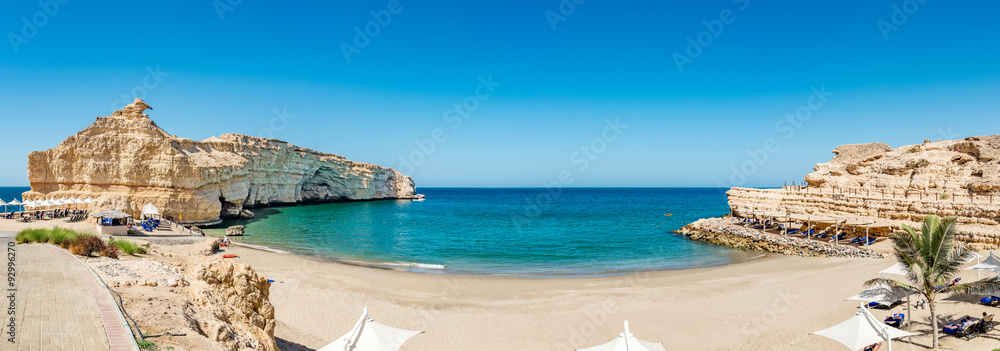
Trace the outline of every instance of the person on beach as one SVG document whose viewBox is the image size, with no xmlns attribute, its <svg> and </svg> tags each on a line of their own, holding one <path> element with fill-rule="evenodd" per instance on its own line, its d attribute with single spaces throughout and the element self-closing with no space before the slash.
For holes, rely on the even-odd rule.
<svg viewBox="0 0 1000 351">
<path fill-rule="evenodd" d="M 881 343 L 881 342 L 866 346 L 868 347 L 864 348 L 864 351 L 877 351 L 880 349 Z"/>
</svg>

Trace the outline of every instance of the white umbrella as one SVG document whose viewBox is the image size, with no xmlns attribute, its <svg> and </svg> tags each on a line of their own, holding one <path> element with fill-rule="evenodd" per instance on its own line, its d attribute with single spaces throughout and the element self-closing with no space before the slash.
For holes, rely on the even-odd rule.
<svg viewBox="0 0 1000 351">
<path fill-rule="evenodd" d="M 6 211 L 7 203 L 5 202 L 1 199 L 0 200 L 0 205 L 4 206 L 4 213 L 8 212 Z"/>
<path fill-rule="evenodd" d="M 607 343 L 594 347 L 583 349 L 578 349 L 575 351 L 665 351 L 665 349 L 661 343 L 656 343 L 644 341 L 637 338 L 629 331 L 628 321 L 626 320 L 624 324 L 625 331 L 615 339 Z"/>
<path fill-rule="evenodd" d="M 991 250 L 989 257 L 977 264 L 966 268 L 966 270 L 985 270 L 1000 273 L 1000 257 L 996 256 Z"/>
<path fill-rule="evenodd" d="M 143 207 L 142 211 L 142 215 L 160 215 L 160 214 L 159 210 L 151 203 L 149 203 Z"/>
<path fill-rule="evenodd" d="M 890 306 L 902 299 L 906 295 L 899 293 L 894 293 L 892 290 L 885 286 L 876 286 L 863 291 L 858 294 L 844 300 L 854 301 L 871 302 L 876 302 L 881 305 Z"/>
<path fill-rule="evenodd" d="M 894 265 L 883 270 L 877 273 L 890 274 L 906 276 L 908 272 L 902 263 L 896 263 Z"/>
<path fill-rule="evenodd" d="M 343 336 L 337 339 L 333 342 L 316 351 L 397 351 L 401 345 L 411 338 L 424 332 L 420 331 L 412 331 L 390 327 L 381 324 L 368 317 L 368 311 L 366 307 L 363 314 L 353 329 Z"/>
<path fill-rule="evenodd" d="M 860 350 L 867 346 L 883 341 L 887 342 L 888 350 L 892 351 L 892 345 L 891 340 L 897 338 L 916 335 L 887 325 L 882 321 L 876 318 L 862 305 L 857 313 L 849 319 L 835 326 L 809 334 L 824 336 L 834 340 L 842 344 L 852 351 Z"/>
</svg>

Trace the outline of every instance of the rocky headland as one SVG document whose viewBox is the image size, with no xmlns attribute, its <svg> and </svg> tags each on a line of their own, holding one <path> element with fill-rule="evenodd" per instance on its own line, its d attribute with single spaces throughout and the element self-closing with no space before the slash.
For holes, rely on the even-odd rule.
<svg viewBox="0 0 1000 351">
<path fill-rule="evenodd" d="M 839 219 L 884 223 L 895 225 L 904 224 L 917 227 L 927 214 L 958 218 L 957 239 L 976 249 L 1000 249 L 1000 135 L 933 142 L 926 140 L 920 144 L 893 148 L 883 143 L 844 145 L 833 149 L 835 156 L 829 162 L 817 164 L 813 173 L 807 175 L 803 186 L 787 186 L 777 189 L 733 188 L 727 192 L 731 214 L 741 217 L 757 217 L 760 212 L 773 212 L 827 216 Z"/>
<path fill-rule="evenodd" d="M 319 202 L 412 198 L 416 197 L 413 179 L 391 168 L 349 160 L 343 157 L 296 146 L 283 141 L 236 134 L 225 134 L 200 141 L 169 135 L 143 112 L 151 107 L 139 99 L 109 116 L 97 118 L 93 124 L 50 150 L 33 152 L 28 155 L 28 174 L 31 190 L 23 194 L 25 201 L 65 197 L 92 198 L 97 199 L 91 210 L 116 209 L 138 216 L 144 204 L 153 203 L 163 214 L 185 224 L 215 224 L 223 217 L 252 217 L 247 209 L 257 206 Z"/>
</svg>

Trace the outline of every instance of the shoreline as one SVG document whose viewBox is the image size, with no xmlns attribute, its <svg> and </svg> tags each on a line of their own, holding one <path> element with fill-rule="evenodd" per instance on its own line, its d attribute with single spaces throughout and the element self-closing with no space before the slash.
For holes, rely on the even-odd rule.
<svg viewBox="0 0 1000 351">
<path fill-rule="evenodd" d="M 497 277 L 535 279 L 578 279 L 608 277 L 651 272 L 676 271 L 682 271 L 696 269 L 721 267 L 745 263 L 773 256 L 772 253 L 763 252 L 743 260 L 735 260 L 731 262 L 681 268 L 668 268 L 621 271 L 610 271 L 595 273 L 572 273 L 552 275 L 533 274 L 481 273 L 466 271 L 448 271 L 446 265 L 438 265 L 406 262 L 368 261 L 360 259 L 342 259 L 308 255 L 262 245 L 240 243 L 233 241 L 232 245 L 252 250 L 281 255 L 290 255 L 302 259 L 315 261 L 321 263 L 329 263 L 357 267 L 419 274 L 474 277 Z M 442 268 L 423 268 L 418 266 L 439 266 Z M 211 235 L 205 237 L 220 238 Z M 416 270 L 404 267 L 417 268 Z"/>
<path fill-rule="evenodd" d="M 747 349 L 787 350 L 840 348 L 833 340 L 807 334 L 844 321 L 855 313 L 858 303 L 842 300 L 863 290 L 863 282 L 893 263 L 889 260 L 773 255 L 729 265 L 675 270 L 644 271 L 612 276 L 556 279 L 469 275 L 425 274 L 325 262 L 294 254 L 283 254 L 252 248 L 235 246 L 225 248 L 225 254 L 239 254 L 239 258 L 225 260 L 250 266 L 260 275 L 271 280 L 268 299 L 275 310 L 275 337 L 282 350 L 316 350 L 352 328 L 363 308 L 368 307 L 374 320 L 393 327 L 425 331 L 404 345 L 407 351 L 465 349 L 474 341 L 480 350 L 569 350 L 603 344 L 621 333 L 622 321 L 629 320 L 633 331 L 640 339 L 663 343 L 670 349 L 724 350 Z M 978 296 L 951 296 L 938 302 L 943 318 L 994 310 L 977 304 Z M 152 238 L 155 253 L 140 257 L 161 262 L 200 260 L 224 260 L 220 254 L 201 258 L 182 254 L 190 245 L 159 244 Z M 914 331 L 920 335 L 911 342 L 895 341 L 896 350 L 921 350 L 929 347 L 928 310 L 914 310 Z M 993 339 L 980 338 L 969 341 L 943 337 L 941 347 L 955 349 L 985 349 Z M 29 225 L 0 221 L 0 229 L 13 225 L 22 229 Z M 86 231 L 90 224 L 61 225 Z M 965 279 L 974 279 L 976 272 L 962 271 Z M 878 318 L 890 310 L 872 310 Z M 53 223 L 32 223 L 40 227 L 51 227 Z M 130 240 L 142 241 L 147 238 L 129 236 Z"/>
</svg>

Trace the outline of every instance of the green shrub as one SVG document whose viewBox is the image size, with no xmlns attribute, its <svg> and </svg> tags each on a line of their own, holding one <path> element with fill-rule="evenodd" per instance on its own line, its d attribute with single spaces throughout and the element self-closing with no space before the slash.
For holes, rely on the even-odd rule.
<svg viewBox="0 0 1000 351">
<path fill-rule="evenodd" d="M 950 198 L 950 195 L 948 194 L 941 194 L 940 197 L 941 200 L 946 200 Z"/>
<path fill-rule="evenodd" d="M 110 244 L 106 243 L 99 237 L 89 234 L 81 233 L 65 228 L 55 227 L 51 229 L 24 229 L 15 236 L 18 243 L 43 243 L 50 242 L 70 251 L 74 254 L 88 257 L 96 253 L 112 258 L 118 258 L 120 251 L 128 254 L 141 253 L 146 253 L 147 249 L 129 241 L 109 239 Z"/>
<path fill-rule="evenodd" d="M 115 247 L 122 252 L 129 255 L 135 255 L 136 253 L 143 254 L 147 252 L 146 248 L 139 245 L 131 241 L 121 239 L 116 241 L 114 238 L 109 238 L 109 245 Z"/>
<path fill-rule="evenodd" d="M 159 350 L 157 346 L 153 342 L 146 340 L 137 340 L 138 345 L 142 350 L 157 351 Z"/>
<path fill-rule="evenodd" d="M 63 228 L 56 227 L 51 230 L 51 239 L 52 243 L 58 245 L 62 246 L 64 242 L 69 241 L 75 240 L 81 234 L 72 230 Z"/>
<path fill-rule="evenodd" d="M 50 237 L 50 231 L 46 229 L 25 229 L 18 233 L 16 237 L 17 242 L 22 243 L 43 243 L 47 241 Z"/>
</svg>

